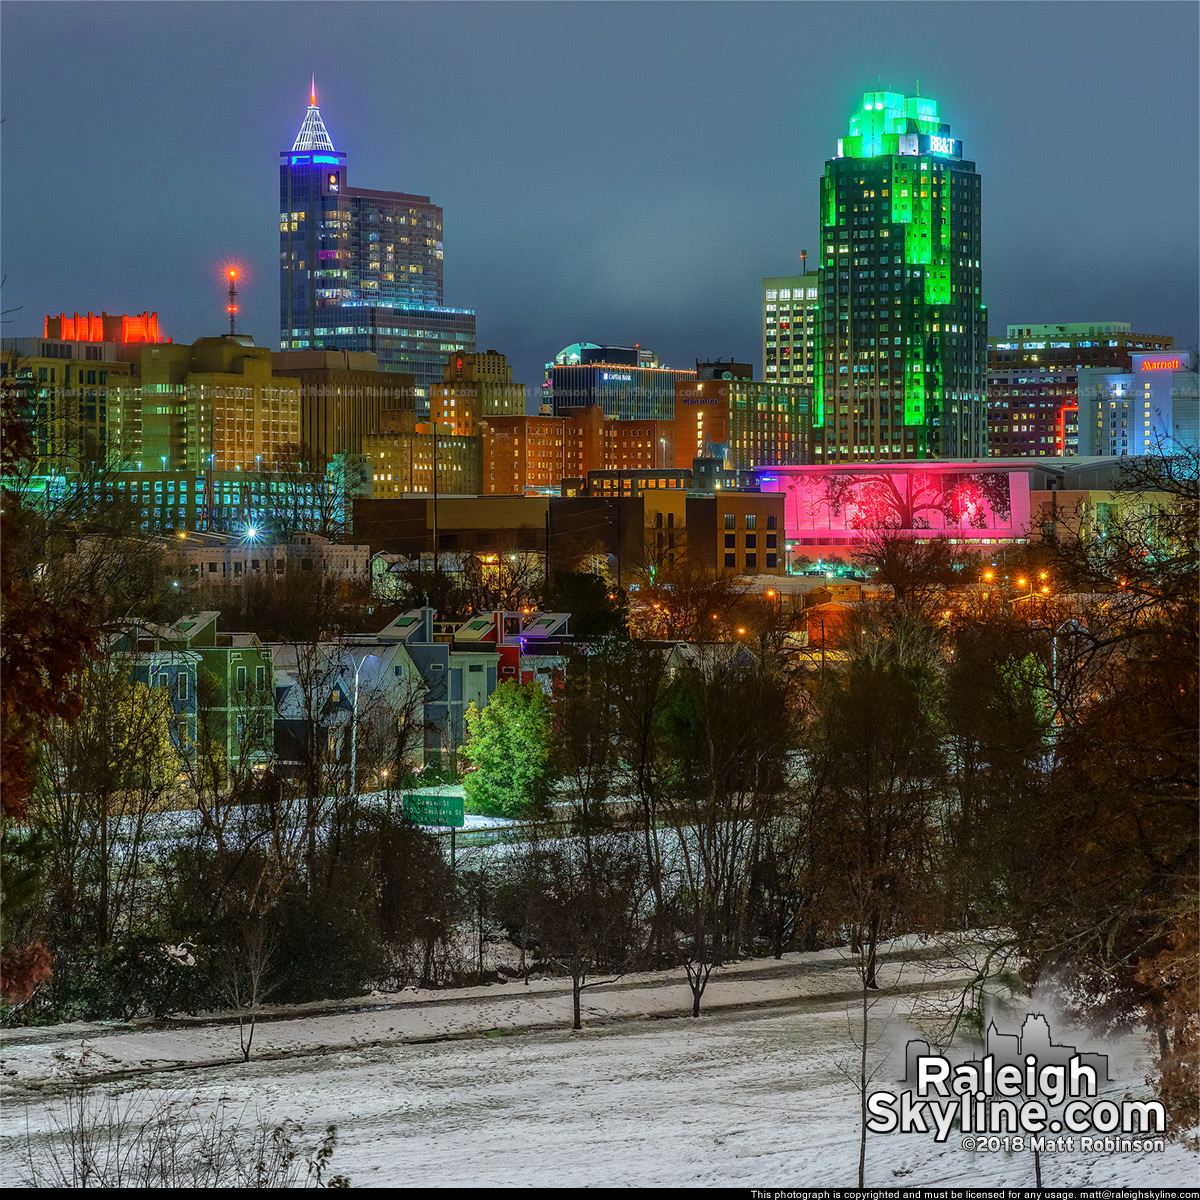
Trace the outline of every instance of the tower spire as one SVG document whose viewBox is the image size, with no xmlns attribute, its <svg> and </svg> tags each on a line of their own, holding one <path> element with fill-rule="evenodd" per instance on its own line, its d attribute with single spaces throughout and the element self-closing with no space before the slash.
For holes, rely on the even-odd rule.
<svg viewBox="0 0 1200 1200">
<path fill-rule="evenodd" d="M 316 152 L 337 153 L 321 117 L 317 102 L 314 72 L 310 88 L 309 104 L 303 123 L 292 148 L 293 152 Z"/>
</svg>

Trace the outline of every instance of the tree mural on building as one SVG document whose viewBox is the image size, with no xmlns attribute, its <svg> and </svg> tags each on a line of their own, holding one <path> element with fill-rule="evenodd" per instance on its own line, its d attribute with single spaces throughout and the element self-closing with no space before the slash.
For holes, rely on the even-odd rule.
<svg viewBox="0 0 1200 1200">
<path fill-rule="evenodd" d="M 796 512 L 798 528 L 821 527 L 820 513 L 830 518 L 829 524 L 855 530 L 878 529 L 917 530 L 951 528 L 987 529 L 1012 519 L 1008 474 L 997 471 L 959 471 L 933 467 L 919 470 L 881 468 L 867 472 L 814 473 L 797 475 L 787 486 L 787 492 Z"/>
</svg>

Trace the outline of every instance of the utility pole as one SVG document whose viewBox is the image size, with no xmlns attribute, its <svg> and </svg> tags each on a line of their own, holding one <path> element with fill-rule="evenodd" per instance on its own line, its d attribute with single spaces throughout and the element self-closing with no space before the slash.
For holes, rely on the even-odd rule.
<svg viewBox="0 0 1200 1200">
<path fill-rule="evenodd" d="M 435 576 L 439 570 L 438 500 L 438 491 L 437 422 L 435 418 L 432 422 L 433 448 L 433 565 Z M 435 416 L 432 410 L 431 405 L 431 416 Z"/>
<path fill-rule="evenodd" d="M 616 505 L 617 513 L 617 544 L 616 549 L 617 571 L 617 586 L 619 591 L 622 585 L 622 546 L 621 497 L 619 494 L 614 501 Z"/>
</svg>

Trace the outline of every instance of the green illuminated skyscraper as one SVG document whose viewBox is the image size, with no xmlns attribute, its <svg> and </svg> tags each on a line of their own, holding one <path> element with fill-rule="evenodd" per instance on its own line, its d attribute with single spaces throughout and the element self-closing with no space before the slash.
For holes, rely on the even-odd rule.
<svg viewBox="0 0 1200 1200">
<path fill-rule="evenodd" d="M 814 420 L 816 462 L 832 462 L 884 458 L 966 458 L 986 455 L 987 314 L 981 298 L 980 178 L 973 163 L 962 159 L 962 144 L 940 120 L 934 99 L 871 91 L 851 119 L 849 135 L 839 139 L 837 157 L 827 161 L 821 187 L 820 317 L 817 333 Z"/>
</svg>

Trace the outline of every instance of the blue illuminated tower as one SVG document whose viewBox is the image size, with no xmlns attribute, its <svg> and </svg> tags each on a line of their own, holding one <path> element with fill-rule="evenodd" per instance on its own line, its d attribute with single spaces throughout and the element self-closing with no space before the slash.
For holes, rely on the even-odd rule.
<svg viewBox="0 0 1200 1200">
<path fill-rule="evenodd" d="M 291 149 L 281 153 L 280 192 L 281 350 L 338 349 L 375 352 L 381 368 L 415 374 L 420 408 L 427 404 L 427 385 L 440 380 L 448 352 L 458 349 L 475 351 L 475 312 L 443 307 L 443 212 L 428 196 L 348 187 L 346 155 L 335 148 L 317 104 L 314 80 L 304 120 Z"/>
</svg>

